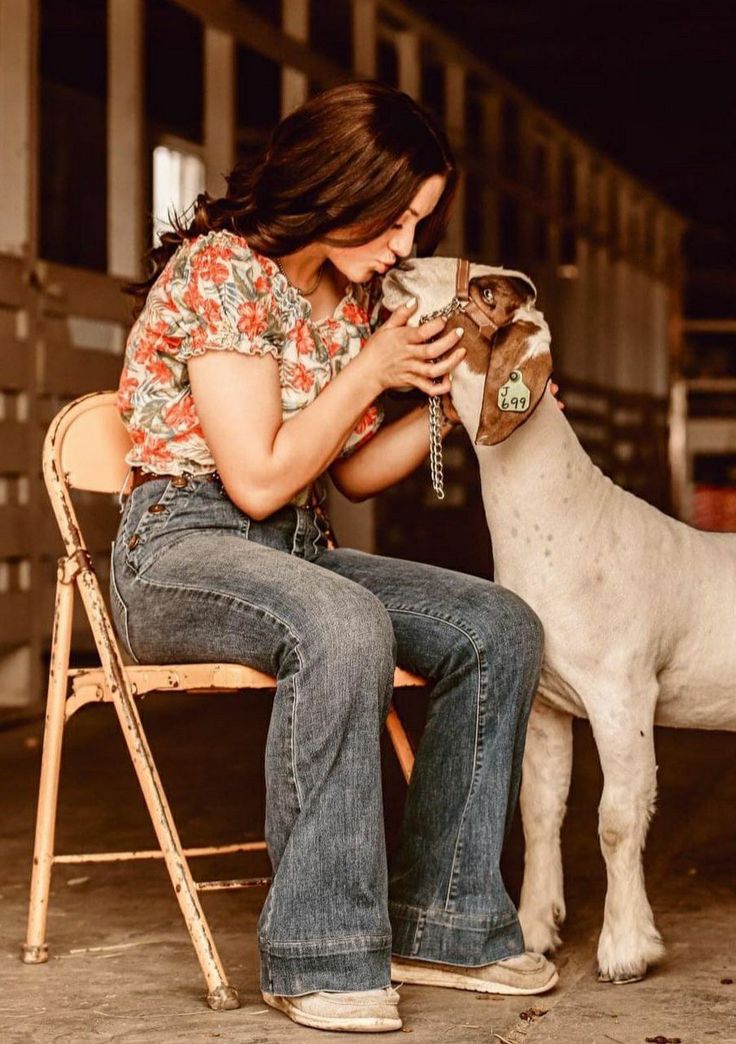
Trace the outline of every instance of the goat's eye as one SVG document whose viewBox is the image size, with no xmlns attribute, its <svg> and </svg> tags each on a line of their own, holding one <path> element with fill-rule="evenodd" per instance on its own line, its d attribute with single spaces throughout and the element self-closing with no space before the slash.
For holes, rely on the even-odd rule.
<svg viewBox="0 0 736 1044">
<path fill-rule="evenodd" d="M 489 288 L 486 288 L 488 289 L 483 290 L 482 294 L 483 298 L 489 303 L 493 305 L 494 301 L 493 291 Z"/>
</svg>

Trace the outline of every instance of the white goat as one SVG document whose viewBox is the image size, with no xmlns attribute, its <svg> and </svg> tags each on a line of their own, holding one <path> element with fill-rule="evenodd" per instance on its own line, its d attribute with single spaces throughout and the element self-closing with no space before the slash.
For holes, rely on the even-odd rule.
<svg viewBox="0 0 736 1044">
<path fill-rule="evenodd" d="M 539 690 L 531 716 L 524 761 L 521 802 L 526 848 L 520 915 L 527 947 L 541 952 L 556 949 L 565 912 L 560 837 L 571 773 L 573 715 L 590 719 L 605 779 L 599 811 L 599 834 L 608 880 L 603 926 L 598 945 L 599 979 L 618 983 L 640 979 L 664 951 L 646 894 L 641 855 L 656 796 L 656 767 L 652 725 L 736 730 L 736 535 L 703 533 L 666 516 L 610 481 L 590 460 L 546 386 L 551 367 L 548 329 L 541 314 L 533 309 L 535 288 L 519 274 L 472 264 L 470 286 L 471 307 L 493 316 L 491 333 L 503 323 L 493 309 L 503 295 L 517 292 L 512 322 L 489 340 L 463 318 L 468 355 L 453 373 L 452 401 L 476 446 L 486 518 L 492 534 L 496 580 L 532 605 L 545 626 L 546 648 Z M 432 257 L 407 263 L 384 280 L 384 301 L 391 310 L 412 294 L 419 299 L 418 318 L 441 309 L 454 297 L 458 261 Z M 514 370 L 530 390 L 528 409 L 510 415 L 499 406 L 499 393 Z"/>
</svg>

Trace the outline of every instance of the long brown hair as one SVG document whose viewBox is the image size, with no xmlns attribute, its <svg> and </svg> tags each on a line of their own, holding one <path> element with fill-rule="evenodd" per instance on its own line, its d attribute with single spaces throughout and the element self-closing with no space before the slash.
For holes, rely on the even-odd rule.
<svg viewBox="0 0 736 1044">
<path fill-rule="evenodd" d="M 253 249 L 268 256 L 286 256 L 317 240 L 349 246 L 360 245 L 379 235 L 402 216 L 424 181 L 435 174 L 446 177 L 445 189 L 434 211 L 417 228 L 417 249 L 420 254 L 432 253 L 441 238 L 457 179 L 455 164 L 447 139 L 435 120 L 407 94 L 377 82 L 353 82 L 326 90 L 283 119 L 274 130 L 267 148 L 258 160 L 238 163 L 227 179 L 227 195 L 214 199 L 203 193 L 198 196 L 188 225 L 181 216 L 174 219 L 172 230 L 161 235 L 161 244 L 146 255 L 153 270 L 145 281 L 128 287 L 142 301 L 175 250 L 185 241 L 214 230 L 228 230 L 244 237 Z"/>
</svg>

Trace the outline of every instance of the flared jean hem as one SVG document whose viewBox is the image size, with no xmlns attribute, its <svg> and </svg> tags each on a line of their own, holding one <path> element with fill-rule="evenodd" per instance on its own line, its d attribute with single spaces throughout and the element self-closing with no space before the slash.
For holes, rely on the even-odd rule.
<svg viewBox="0 0 736 1044">
<path fill-rule="evenodd" d="M 390 984 L 390 938 L 381 943 L 371 940 L 346 952 L 329 952 L 329 943 L 325 944 L 324 951 L 320 955 L 300 953 L 298 948 L 267 947 L 261 946 L 261 990 L 281 996 L 298 996 L 322 990 L 344 992 L 384 988 Z"/>
<path fill-rule="evenodd" d="M 478 967 L 523 953 L 525 948 L 521 927 L 516 917 L 499 923 L 488 915 L 466 915 L 449 913 L 443 909 L 422 909 L 404 904 L 388 903 L 393 936 L 392 951 L 396 956 L 468 967 Z"/>
</svg>

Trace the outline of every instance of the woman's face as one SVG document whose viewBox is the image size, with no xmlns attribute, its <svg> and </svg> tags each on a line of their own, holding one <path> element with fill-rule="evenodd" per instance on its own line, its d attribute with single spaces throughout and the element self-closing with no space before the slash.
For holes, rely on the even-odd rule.
<svg viewBox="0 0 736 1044">
<path fill-rule="evenodd" d="M 327 257 L 332 263 L 350 282 L 357 283 L 367 282 L 375 273 L 383 274 L 398 261 L 410 256 L 414 243 L 416 228 L 419 222 L 431 214 L 439 201 L 445 186 L 445 176 L 433 175 L 422 184 L 402 216 L 388 230 L 365 244 L 347 247 L 327 246 Z"/>
</svg>

